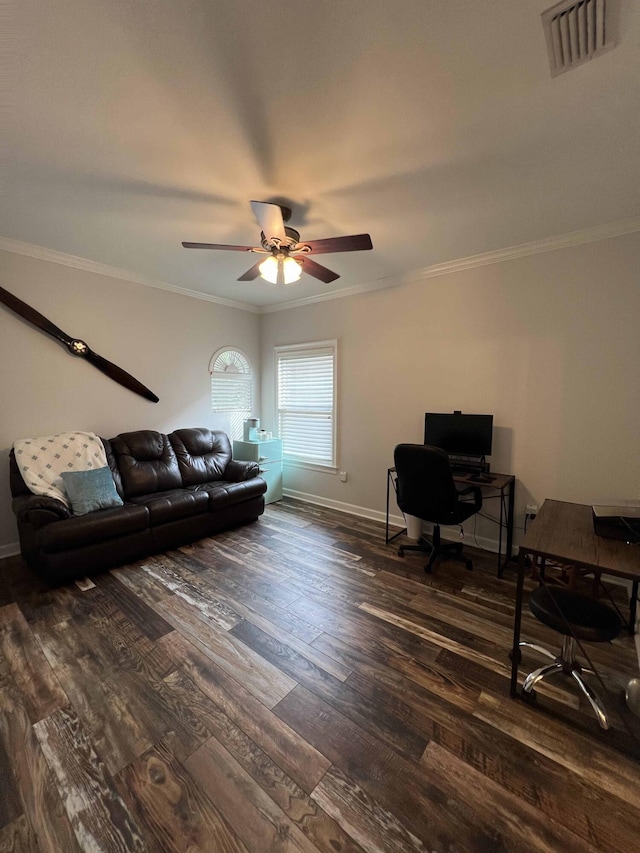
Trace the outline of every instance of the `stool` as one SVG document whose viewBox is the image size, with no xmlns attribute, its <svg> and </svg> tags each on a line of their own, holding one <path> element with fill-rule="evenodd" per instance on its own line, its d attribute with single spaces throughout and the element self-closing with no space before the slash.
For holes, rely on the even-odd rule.
<svg viewBox="0 0 640 853">
<path fill-rule="evenodd" d="M 609 726 L 605 710 L 600 699 L 582 678 L 582 673 L 596 674 L 591 670 L 580 666 L 575 657 L 575 639 L 591 642 L 609 642 L 617 637 L 622 627 L 619 617 L 613 610 L 603 603 L 574 592 L 561 588 L 551 590 L 541 585 L 532 592 L 529 602 L 530 609 L 536 618 L 563 635 L 562 649 L 558 656 L 553 655 L 547 648 L 528 642 L 520 642 L 520 647 L 529 647 L 555 661 L 530 673 L 524 680 L 523 687 L 525 694 L 531 694 L 537 682 L 546 677 L 560 672 L 573 678 L 589 701 L 602 729 L 608 730 Z"/>
</svg>

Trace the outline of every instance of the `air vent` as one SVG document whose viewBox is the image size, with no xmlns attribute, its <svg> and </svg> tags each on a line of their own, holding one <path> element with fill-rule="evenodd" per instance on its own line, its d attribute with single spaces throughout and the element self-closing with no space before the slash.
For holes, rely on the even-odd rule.
<svg viewBox="0 0 640 853">
<path fill-rule="evenodd" d="M 552 76 L 556 76 L 609 50 L 616 45 L 617 27 L 617 10 L 618 0 L 564 0 L 541 14 L 546 40 Z"/>
</svg>

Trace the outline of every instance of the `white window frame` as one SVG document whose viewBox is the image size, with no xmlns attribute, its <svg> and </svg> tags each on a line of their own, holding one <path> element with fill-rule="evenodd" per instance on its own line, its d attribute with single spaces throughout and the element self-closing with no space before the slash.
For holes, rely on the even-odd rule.
<svg viewBox="0 0 640 853">
<path fill-rule="evenodd" d="M 253 409 L 255 397 L 255 389 L 254 385 L 255 375 L 250 359 L 243 350 L 238 347 L 229 345 L 221 347 L 214 353 L 209 362 L 209 369 L 211 385 L 211 408 L 214 413 L 227 413 L 229 417 L 230 439 L 243 439 L 242 424 L 244 419 L 253 416 Z M 239 377 L 246 377 L 246 384 L 249 390 L 249 408 L 231 408 L 227 406 L 220 407 L 214 406 L 214 382 L 237 382 Z M 231 365 L 225 370 L 216 369 L 216 362 L 227 353 L 237 354 L 240 358 L 240 368 Z"/>
<path fill-rule="evenodd" d="M 274 347 L 274 387 L 275 413 L 278 433 L 283 440 L 283 458 L 288 465 L 330 473 L 337 473 L 337 442 L 338 386 L 337 382 L 338 344 L 337 339 L 323 341 L 279 346 Z M 280 419 L 281 409 L 279 395 L 279 364 L 280 356 L 285 354 L 290 357 L 298 352 L 307 357 L 315 351 L 320 352 L 330 350 L 333 361 L 333 392 L 332 409 L 329 415 L 331 422 L 331 461 L 321 462 L 314 458 L 287 453 L 285 436 L 280 434 Z"/>
</svg>

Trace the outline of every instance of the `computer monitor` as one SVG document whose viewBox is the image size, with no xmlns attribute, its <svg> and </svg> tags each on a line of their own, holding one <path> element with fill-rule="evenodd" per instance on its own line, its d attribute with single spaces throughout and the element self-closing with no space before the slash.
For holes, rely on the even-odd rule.
<svg viewBox="0 0 640 853">
<path fill-rule="evenodd" d="M 430 445 L 439 447 L 452 456 L 465 456 L 482 457 L 491 455 L 492 443 L 493 415 L 473 414 L 463 414 L 459 412 L 452 413 L 425 413 L 425 420 L 424 443 Z"/>
</svg>

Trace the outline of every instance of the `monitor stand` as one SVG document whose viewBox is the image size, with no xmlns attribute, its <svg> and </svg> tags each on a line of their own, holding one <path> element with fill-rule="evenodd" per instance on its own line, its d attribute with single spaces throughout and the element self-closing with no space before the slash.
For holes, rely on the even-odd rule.
<svg viewBox="0 0 640 853">
<path fill-rule="evenodd" d="M 476 473 L 487 474 L 490 470 L 490 463 L 487 462 L 484 455 L 476 455 L 448 454 L 450 465 L 454 473 Z"/>
</svg>

